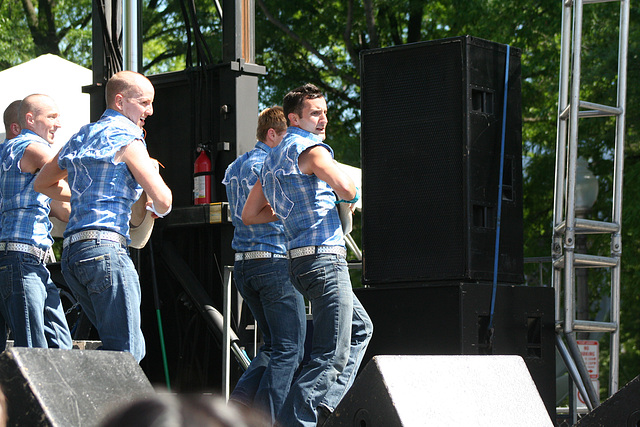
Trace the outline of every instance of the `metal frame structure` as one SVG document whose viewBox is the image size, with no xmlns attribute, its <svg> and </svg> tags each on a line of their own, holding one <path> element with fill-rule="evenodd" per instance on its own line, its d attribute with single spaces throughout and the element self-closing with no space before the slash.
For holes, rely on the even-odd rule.
<svg viewBox="0 0 640 427">
<path fill-rule="evenodd" d="M 599 394 L 593 387 L 576 341 L 576 332 L 607 332 L 611 334 L 609 389 L 609 395 L 614 394 L 618 388 L 620 340 L 619 334 L 620 300 L 622 183 L 625 133 L 625 113 L 627 82 L 627 59 L 629 24 L 629 0 L 564 0 L 563 4 L 560 64 L 554 204 L 554 223 L 552 248 L 553 268 L 553 283 L 556 299 L 556 318 L 557 346 L 575 385 L 581 393 L 590 411 L 599 405 Z M 579 144 L 578 130 L 580 119 L 594 117 L 616 117 L 615 142 L 611 223 L 578 218 L 576 214 L 576 172 Z M 580 100 L 580 86 L 583 10 L 583 4 L 602 3 L 612 1 L 620 1 L 617 96 L 617 103 L 614 107 Z M 576 319 L 575 304 L 576 268 L 610 268 L 611 296 L 610 320 L 606 322 Z M 611 254 L 607 257 L 576 253 L 576 237 L 580 234 L 611 234 Z M 570 398 L 570 410 L 575 422 L 576 402 Z"/>
</svg>

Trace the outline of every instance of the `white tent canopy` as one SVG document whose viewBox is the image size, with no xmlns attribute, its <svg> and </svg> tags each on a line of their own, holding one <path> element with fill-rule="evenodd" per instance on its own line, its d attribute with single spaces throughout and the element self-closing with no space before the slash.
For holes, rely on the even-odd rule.
<svg viewBox="0 0 640 427">
<path fill-rule="evenodd" d="M 56 132 L 55 139 L 56 145 L 62 145 L 84 125 L 90 122 L 90 95 L 82 93 L 82 87 L 92 83 L 92 71 L 52 54 L 45 54 L 35 59 L 13 67 L 0 72 L 0 114 L 4 112 L 7 106 L 15 100 L 21 99 L 30 94 L 39 93 L 51 96 L 59 107 L 62 127 Z M 0 125 L 0 143 L 5 139 L 4 125 Z"/>
</svg>

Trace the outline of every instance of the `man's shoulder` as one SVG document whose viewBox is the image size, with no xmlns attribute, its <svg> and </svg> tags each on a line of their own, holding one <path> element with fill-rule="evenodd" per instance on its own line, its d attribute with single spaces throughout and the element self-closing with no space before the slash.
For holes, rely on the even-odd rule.
<svg viewBox="0 0 640 427">
<path fill-rule="evenodd" d="M 227 171 L 231 171 L 238 170 L 241 168 L 250 160 L 251 154 L 253 150 L 252 150 L 241 155 L 237 158 L 227 167 Z"/>
<path fill-rule="evenodd" d="M 34 133 L 22 133 L 11 139 L 6 141 L 0 145 L 0 155 L 3 156 L 16 150 L 22 149 L 34 142 L 38 141 L 39 137 Z"/>
<path fill-rule="evenodd" d="M 108 133 L 110 137 L 123 137 L 121 136 L 144 139 L 144 130 L 139 127 L 124 115 L 108 108 L 103 114 L 98 121 L 85 126 L 88 132 L 92 135 L 103 132 Z"/>
<path fill-rule="evenodd" d="M 15 145 L 34 142 L 42 138 L 34 132 L 25 130 L 12 139 L 7 141 L 7 144 L 11 145 Z"/>
<path fill-rule="evenodd" d="M 272 153 L 278 153 L 287 152 L 293 150 L 299 150 L 300 147 L 306 147 L 314 141 L 303 134 L 289 132 L 283 139 L 281 143 L 277 147 L 272 150 Z"/>
<path fill-rule="evenodd" d="M 223 180 L 223 184 L 227 183 L 234 177 L 239 178 L 246 174 L 248 170 L 251 170 L 251 167 L 254 162 L 251 161 L 251 154 L 253 150 L 243 154 L 236 159 L 226 168 L 225 172 L 225 176 Z"/>
</svg>

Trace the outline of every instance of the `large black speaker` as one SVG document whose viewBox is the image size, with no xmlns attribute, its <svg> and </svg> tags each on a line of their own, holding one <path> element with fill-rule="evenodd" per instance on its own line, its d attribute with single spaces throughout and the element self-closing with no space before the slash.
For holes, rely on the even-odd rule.
<svg viewBox="0 0 640 427">
<path fill-rule="evenodd" d="M 468 36 L 362 51 L 361 143 L 363 179 L 363 281 L 369 285 L 448 280 L 493 280 L 498 209 L 502 135 L 505 127 L 498 275 L 496 280 L 506 283 L 523 283 L 523 260 L 520 50 L 510 48 L 506 106 L 504 100 L 507 46 Z M 506 107 L 506 122 L 502 117 Z"/>
<path fill-rule="evenodd" d="M 581 427 L 608 427 L 612 426 L 621 427 L 636 427 L 640 425 L 640 376 L 637 376 L 612 396 L 607 399 L 599 406 L 579 420 L 576 426 Z"/>
<path fill-rule="evenodd" d="M 516 356 L 376 356 L 365 367 L 327 421 L 324 427 L 350 427 L 467 426 L 514 426 L 549 427 L 553 425 L 526 367 L 521 358 Z"/>
<path fill-rule="evenodd" d="M 0 355 L 0 384 L 6 397 L 9 417 L 7 425 L 21 427 L 50 426 L 58 427 L 95 425 L 110 411 L 121 405 L 154 393 L 154 389 L 130 353 L 94 350 L 68 350 L 13 347 Z"/>
<path fill-rule="evenodd" d="M 384 287 L 360 288 L 353 290 L 374 322 L 374 333 L 364 358 L 362 365 L 376 355 L 517 355 L 523 358 L 546 406 L 549 416 L 555 416 L 555 336 L 554 293 L 552 288 L 501 284 L 497 286 L 493 322 L 493 335 L 488 335 L 488 327 L 491 310 L 492 286 L 488 284 L 466 283 L 447 283 L 418 287 Z"/>
</svg>

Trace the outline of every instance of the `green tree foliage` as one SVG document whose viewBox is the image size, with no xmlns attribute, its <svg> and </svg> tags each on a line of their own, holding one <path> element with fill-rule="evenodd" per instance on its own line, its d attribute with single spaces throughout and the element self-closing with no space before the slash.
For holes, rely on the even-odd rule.
<svg viewBox="0 0 640 427">
<path fill-rule="evenodd" d="M 2 70 L 29 60 L 36 56 L 34 46 L 24 14 L 21 3 L 16 0 L 0 0 L 0 70 Z"/>
<path fill-rule="evenodd" d="M 85 66 L 90 66 L 90 45 L 91 35 L 90 20 L 91 0 L 41 0 L 36 3 L 32 0 L 0 0 L 0 69 L 5 69 L 46 53 L 62 56 L 69 60 Z"/>
<path fill-rule="evenodd" d="M 185 68 L 202 64 L 215 63 L 220 61 L 222 37 L 220 20 L 214 2 L 209 0 L 198 0 L 192 3 L 196 6 L 191 8 L 191 2 L 180 0 L 145 0 L 143 14 L 143 73 L 150 74 L 180 70 Z"/>
</svg>

